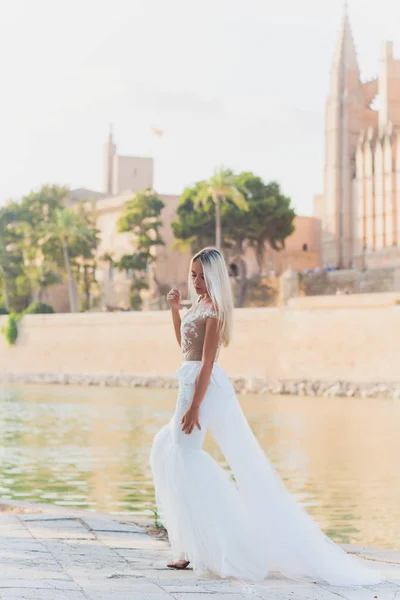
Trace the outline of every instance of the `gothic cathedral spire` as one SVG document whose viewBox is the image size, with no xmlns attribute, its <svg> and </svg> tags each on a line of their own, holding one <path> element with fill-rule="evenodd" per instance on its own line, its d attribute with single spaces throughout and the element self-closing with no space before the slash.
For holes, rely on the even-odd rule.
<svg viewBox="0 0 400 600">
<path fill-rule="evenodd" d="M 323 218 L 323 262 L 325 266 L 347 268 L 351 267 L 354 220 L 354 209 L 352 197 L 354 156 L 364 108 L 364 98 L 356 51 L 351 29 L 347 6 L 345 4 L 344 12 L 331 68 L 330 90 L 326 105 L 325 141 L 326 139 L 325 158 L 324 211 Z"/>
<path fill-rule="evenodd" d="M 352 33 L 348 11 L 348 6 L 345 2 L 341 25 L 332 63 L 332 72 L 339 70 L 354 69 L 359 70 L 355 45 Z"/>
</svg>

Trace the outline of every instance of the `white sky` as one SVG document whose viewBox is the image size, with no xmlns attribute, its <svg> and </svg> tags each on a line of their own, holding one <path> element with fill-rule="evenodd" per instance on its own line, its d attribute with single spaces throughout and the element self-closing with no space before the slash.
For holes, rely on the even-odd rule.
<svg viewBox="0 0 400 600">
<path fill-rule="evenodd" d="M 0 201 L 18 197 L 47 182 L 102 190 L 103 180 L 103 145 L 112 122 L 119 153 L 155 156 L 155 188 L 161 193 L 180 193 L 184 186 L 211 174 L 215 166 L 222 165 L 238 170 L 250 170 L 268 180 L 278 180 L 300 214 L 312 214 L 312 194 L 322 191 L 324 150 L 324 104 L 328 89 L 330 66 L 342 13 L 342 0 L 0 0 L 0 54 L 1 58 L 0 111 Z M 396 0 L 350 0 L 349 11 L 363 77 L 372 77 L 378 70 L 381 41 L 391 38 L 395 43 L 395 54 L 400 57 L 400 2 Z M 152 125 L 165 130 L 163 139 L 151 135 Z"/>
</svg>

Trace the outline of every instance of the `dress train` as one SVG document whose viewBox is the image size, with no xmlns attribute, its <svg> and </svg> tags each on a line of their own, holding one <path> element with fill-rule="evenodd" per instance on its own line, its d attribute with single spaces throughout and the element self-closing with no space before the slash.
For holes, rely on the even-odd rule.
<svg viewBox="0 0 400 600">
<path fill-rule="evenodd" d="M 155 437 L 151 453 L 151 463 L 156 491 L 156 500 L 161 520 L 168 532 L 174 560 L 185 559 L 190 561 L 197 573 L 211 572 L 220 576 L 256 581 L 266 579 L 269 571 L 278 569 L 285 576 L 299 580 L 323 581 L 333 585 L 349 586 L 378 584 L 383 579 L 379 573 L 366 567 L 355 557 L 348 554 L 324 534 L 318 525 L 287 489 L 259 444 L 246 420 L 229 379 L 219 365 L 214 364 L 209 386 L 200 408 L 201 431 L 195 428 L 189 436 L 181 431 L 181 418 L 193 398 L 194 385 L 200 365 L 199 361 L 183 362 L 178 372 L 179 388 L 176 410 L 170 422 Z M 222 451 L 234 475 L 234 479 L 202 449 L 205 433 L 208 427 Z"/>
</svg>

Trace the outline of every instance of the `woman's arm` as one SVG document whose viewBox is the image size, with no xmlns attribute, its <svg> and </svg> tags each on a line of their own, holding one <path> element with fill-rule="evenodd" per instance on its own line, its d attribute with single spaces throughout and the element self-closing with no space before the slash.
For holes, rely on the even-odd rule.
<svg viewBox="0 0 400 600">
<path fill-rule="evenodd" d="M 176 338 L 179 345 L 180 347 L 181 345 L 181 319 L 179 311 L 179 308 L 171 308 L 173 324 Z"/>
<path fill-rule="evenodd" d="M 167 301 L 171 309 L 173 324 L 176 338 L 178 342 L 179 346 L 181 346 L 181 319 L 179 311 L 181 298 L 181 295 L 179 290 L 173 287 L 167 295 Z"/>
<path fill-rule="evenodd" d="M 205 396 L 210 379 L 215 359 L 219 344 L 219 324 L 217 319 L 209 317 L 206 321 L 205 337 L 201 364 L 197 378 L 195 383 L 195 387 L 191 405 L 182 418 L 182 429 L 185 433 L 190 434 L 196 425 L 200 430 L 199 415 L 200 406 Z"/>
</svg>

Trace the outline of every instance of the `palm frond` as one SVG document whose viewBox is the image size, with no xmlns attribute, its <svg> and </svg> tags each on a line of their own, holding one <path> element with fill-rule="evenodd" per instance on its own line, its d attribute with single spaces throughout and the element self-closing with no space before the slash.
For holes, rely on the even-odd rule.
<svg viewBox="0 0 400 600">
<path fill-rule="evenodd" d="M 193 200 L 194 208 L 198 208 L 201 204 L 205 205 L 210 197 L 212 196 L 212 190 L 210 184 L 209 186 L 209 182 L 205 182 L 205 186 L 201 189 L 200 190 Z"/>
<path fill-rule="evenodd" d="M 227 195 L 237 207 L 246 212 L 249 210 L 249 207 L 245 197 L 242 192 L 238 190 L 235 186 L 230 186 L 230 187 L 227 191 Z"/>
</svg>

